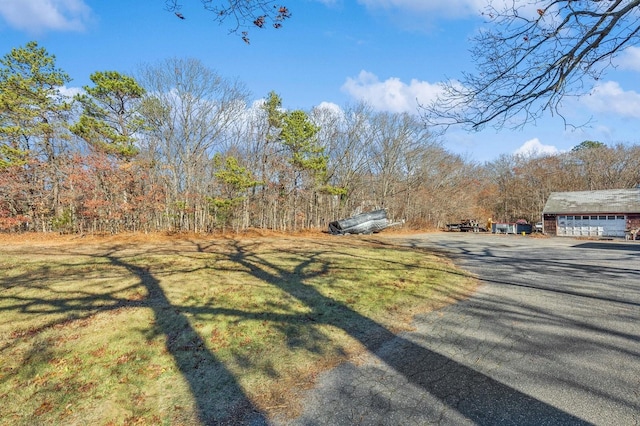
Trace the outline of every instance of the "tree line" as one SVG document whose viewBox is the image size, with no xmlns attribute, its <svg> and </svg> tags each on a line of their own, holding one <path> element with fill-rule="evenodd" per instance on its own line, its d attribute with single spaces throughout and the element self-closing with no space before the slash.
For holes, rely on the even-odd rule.
<svg viewBox="0 0 640 426">
<path fill-rule="evenodd" d="M 0 230 L 7 232 L 27 231 L 81 233 L 144 231 L 195 232 L 237 232 L 252 228 L 286 231 L 327 228 L 329 221 L 384 207 L 392 220 L 401 220 L 416 228 L 441 228 L 448 222 L 471 218 L 511 221 L 522 219 L 537 221 L 548 195 L 553 191 L 631 187 L 640 183 L 640 170 L 633 160 L 640 157 L 639 146 L 622 144 L 613 146 L 588 141 L 563 154 L 522 156 L 506 155 L 483 165 L 448 151 L 416 115 L 377 112 L 363 104 L 339 108 L 320 106 L 308 111 L 285 109 L 278 93 L 270 92 L 262 101 L 251 103 L 243 83 L 222 77 L 197 60 L 175 58 L 142 67 L 135 77 L 112 71 L 95 72 L 81 92 L 70 97 L 63 88 L 72 79 L 56 65 L 55 57 L 33 41 L 8 53 L 0 61 Z"/>
</svg>

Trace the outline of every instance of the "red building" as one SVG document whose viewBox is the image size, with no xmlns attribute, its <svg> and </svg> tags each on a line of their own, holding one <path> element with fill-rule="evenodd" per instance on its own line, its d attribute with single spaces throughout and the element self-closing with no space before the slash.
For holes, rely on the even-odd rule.
<svg viewBox="0 0 640 426">
<path fill-rule="evenodd" d="M 629 189 L 563 192 L 551 193 L 543 210 L 543 229 L 546 234 L 562 236 L 624 237 L 629 230 L 640 228 L 640 187 Z"/>
</svg>

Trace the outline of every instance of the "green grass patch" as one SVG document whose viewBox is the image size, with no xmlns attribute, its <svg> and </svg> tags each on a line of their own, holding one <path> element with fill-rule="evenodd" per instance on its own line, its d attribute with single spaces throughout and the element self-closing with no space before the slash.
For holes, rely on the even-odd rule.
<svg viewBox="0 0 640 426">
<path fill-rule="evenodd" d="M 475 284 L 473 279 L 442 258 L 424 251 L 379 244 L 375 239 L 353 238 L 266 238 L 239 240 L 176 239 L 165 241 L 102 241 L 8 244 L 0 248 L 0 418 L 8 425 L 63 424 L 203 424 L 232 419 L 246 411 L 259 410 L 267 414 L 282 409 L 296 413 L 294 392 L 311 386 L 318 373 L 364 350 L 374 350 L 397 332 L 409 329 L 413 316 L 466 296 Z"/>
</svg>

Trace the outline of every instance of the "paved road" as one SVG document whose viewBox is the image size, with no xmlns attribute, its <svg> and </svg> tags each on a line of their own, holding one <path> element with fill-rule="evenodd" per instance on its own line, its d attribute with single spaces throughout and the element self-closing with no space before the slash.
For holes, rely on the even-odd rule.
<svg viewBox="0 0 640 426">
<path fill-rule="evenodd" d="M 470 299 L 417 318 L 415 331 L 397 337 L 357 362 L 344 364 L 322 376 L 317 387 L 304 397 L 305 412 L 295 421 L 275 424 L 308 425 L 567 425 L 640 425 L 640 243 L 592 242 L 558 238 L 540 239 L 519 236 L 443 233 L 401 238 L 403 244 L 446 250 L 462 267 L 478 275 L 485 282 Z"/>
</svg>

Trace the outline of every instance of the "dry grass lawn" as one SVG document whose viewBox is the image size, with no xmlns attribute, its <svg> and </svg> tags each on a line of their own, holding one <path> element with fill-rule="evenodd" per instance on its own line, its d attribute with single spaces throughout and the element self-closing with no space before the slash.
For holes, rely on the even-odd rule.
<svg viewBox="0 0 640 426">
<path fill-rule="evenodd" d="M 425 251 L 391 246 L 378 236 L 335 237 L 320 233 L 291 236 L 249 234 L 232 238 L 180 235 L 129 235 L 96 237 L 23 235 L 0 235 L 0 420 L 7 425 L 59 424 L 72 425 L 159 424 L 192 425 L 241 421 L 246 412 L 297 414 L 298 391 L 312 387 L 317 374 L 365 350 L 373 350 L 395 333 L 409 329 L 412 316 L 465 297 L 475 286 L 473 278 L 456 269 L 447 259 Z"/>
</svg>

